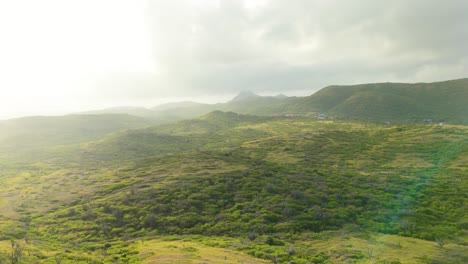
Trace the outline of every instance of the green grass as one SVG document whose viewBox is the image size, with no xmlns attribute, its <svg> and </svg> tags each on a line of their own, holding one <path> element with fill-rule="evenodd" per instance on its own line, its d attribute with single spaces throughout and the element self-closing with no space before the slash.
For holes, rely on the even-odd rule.
<svg viewBox="0 0 468 264">
<path fill-rule="evenodd" d="M 175 255 L 180 263 L 260 263 L 264 261 L 307 263 L 416 263 L 466 263 L 467 228 L 466 207 L 468 144 L 468 128 L 464 126 L 409 125 L 391 126 L 350 122 L 327 121 L 323 122 L 307 118 L 291 119 L 275 119 L 216 112 L 198 119 L 175 124 L 104 134 L 97 140 L 70 141 L 58 147 L 51 146 L 42 150 L 49 155 L 32 155 L 26 160 L 6 155 L 0 161 L 7 165 L 0 173 L 0 239 L 5 259 L 11 238 L 17 240 L 30 252 L 24 259 L 24 263 L 54 263 L 56 255 L 66 263 L 134 263 L 169 262 Z"/>
</svg>

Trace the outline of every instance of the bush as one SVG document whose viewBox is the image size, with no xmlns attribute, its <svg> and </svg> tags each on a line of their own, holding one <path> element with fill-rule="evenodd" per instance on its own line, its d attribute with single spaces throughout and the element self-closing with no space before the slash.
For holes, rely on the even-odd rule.
<svg viewBox="0 0 468 264">
<path fill-rule="evenodd" d="M 274 246 L 284 246 L 285 244 L 284 242 L 276 238 L 269 236 L 268 236 L 265 241 L 266 244 Z"/>
</svg>

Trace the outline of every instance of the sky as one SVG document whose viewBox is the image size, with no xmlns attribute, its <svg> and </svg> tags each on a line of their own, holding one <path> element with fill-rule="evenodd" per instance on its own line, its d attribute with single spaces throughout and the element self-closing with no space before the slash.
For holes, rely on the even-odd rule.
<svg viewBox="0 0 468 264">
<path fill-rule="evenodd" d="M 261 94 L 309 95 L 328 85 L 379 82 L 429 82 L 468 77 L 468 1 L 462 0 L 352 0 L 127 0 L 40 0 L 0 0 L 0 119 L 31 115 L 56 115 L 122 105 L 151 107 L 164 102 L 190 100 L 213 103 L 227 100 L 241 91 L 251 91 Z"/>
</svg>

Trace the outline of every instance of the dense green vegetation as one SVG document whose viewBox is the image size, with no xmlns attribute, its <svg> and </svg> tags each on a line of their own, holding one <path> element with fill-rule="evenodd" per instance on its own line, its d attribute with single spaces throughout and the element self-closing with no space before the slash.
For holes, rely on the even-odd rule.
<svg viewBox="0 0 468 264">
<path fill-rule="evenodd" d="M 380 122 L 390 121 L 395 122 L 414 122 L 419 123 L 426 119 L 431 119 L 435 122 L 445 121 L 455 123 L 468 123 L 468 107 L 466 103 L 466 98 L 468 98 L 468 78 L 441 82 L 408 84 L 402 83 L 387 83 L 367 84 L 347 86 L 330 86 L 323 89 L 311 96 L 300 99 L 300 102 L 291 109 L 298 111 L 309 109 L 311 106 L 320 111 L 335 115 L 342 119 L 370 120 Z"/>
<path fill-rule="evenodd" d="M 24 254 L 20 263 L 138 263 L 142 261 L 163 263 L 165 251 L 183 253 L 186 262 L 209 255 L 207 262 L 220 263 L 219 253 L 232 260 L 235 255 L 221 250 L 242 251 L 246 262 L 293 263 L 467 263 L 467 216 L 468 130 L 466 126 L 442 125 L 404 125 L 394 126 L 365 123 L 334 121 L 318 121 L 312 118 L 276 118 L 249 116 L 217 111 L 196 119 L 160 126 L 129 129 L 125 128 L 147 126 L 147 122 L 130 122 L 123 116 L 96 116 L 89 136 L 74 137 L 53 126 L 43 127 L 40 151 L 30 151 L 26 145 L 17 148 L 14 153 L 2 152 L 0 163 L 5 165 L 1 171 L 0 224 L 0 258 L 7 259 L 12 250 L 10 240 L 18 241 L 28 254 Z M 11 141 L 3 141 L 2 150 L 11 148 Z M 110 118 L 123 122 L 108 123 L 101 120 Z M 75 131 L 75 127 L 67 124 L 60 128 Z M 54 140 L 55 133 L 68 135 Z M 85 127 L 80 116 L 77 127 Z"/>
</svg>

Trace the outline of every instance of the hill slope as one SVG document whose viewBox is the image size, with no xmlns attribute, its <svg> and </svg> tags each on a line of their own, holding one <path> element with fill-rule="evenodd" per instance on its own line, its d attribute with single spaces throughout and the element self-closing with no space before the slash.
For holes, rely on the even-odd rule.
<svg viewBox="0 0 468 264">
<path fill-rule="evenodd" d="M 464 263 L 466 259 L 466 204 L 468 145 L 468 131 L 465 126 L 407 125 L 394 127 L 341 122 L 321 122 L 309 119 L 275 119 L 219 112 L 214 112 L 200 118 L 168 125 L 118 132 L 58 153 L 57 159 L 46 159 L 39 155 L 26 166 L 11 166 L 1 171 L 0 202 L 0 237 L 6 240 L 27 238 L 31 241 L 41 241 L 26 246 L 31 248 L 30 263 L 44 258 L 51 262 L 54 248 L 61 249 L 59 254 L 71 263 L 126 261 L 161 260 L 173 254 L 186 254 L 182 259 L 201 259 L 200 252 L 211 251 L 214 260 L 222 247 L 242 251 L 255 257 L 285 263 L 292 261 L 299 263 L 328 263 L 332 260 L 338 263 L 367 263 L 376 261 L 377 251 L 381 249 L 380 261 L 411 263 Z M 160 252 L 151 253 L 151 248 L 164 245 Z M 181 241 L 177 243 L 165 243 L 164 239 Z"/>
<path fill-rule="evenodd" d="M 461 79 L 440 82 L 407 84 L 409 83 L 382 83 L 341 86 L 329 86 L 322 89 L 313 95 L 304 97 L 287 97 L 283 95 L 273 96 L 261 96 L 248 92 L 243 92 L 228 102 L 215 104 L 205 104 L 190 102 L 172 103 L 148 109 L 118 108 L 103 110 L 96 113 L 113 113 L 117 111 L 140 116 L 149 117 L 161 123 L 172 123 L 180 120 L 194 118 L 208 113 L 215 110 L 228 111 L 245 114 L 268 116 L 276 114 L 286 114 L 290 113 L 313 116 L 319 113 L 327 114 L 343 120 L 356 120 L 376 122 L 417 123 L 423 123 L 425 119 L 434 122 L 448 122 L 458 124 L 468 124 L 468 79 Z"/>
<path fill-rule="evenodd" d="M 139 117 L 150 117 L 155 113 L 149 109 L 142 107 L 123 106 L 119 107 L 115 107 L 98 110 L 82 112 L 78 114 L 83 115 L 93 115 L 112 114 L 126 114 Z"/>
<path fill-rule="evenodd" d="M 74 115 L 47 117 L 43 116 L 29 117 L 0 121 L 0 165 L 1 163 L 1 157 L 12 160 L 16 157 L 16 161 L 21 161 L 28 162 L 29 158 L 44 155 L 54 147 L 78 144 L 99 139 L 110 133 L 133 128 L 139 128 L 152 125 L 152 121 L 129 115 L 107 114 L 105 115 Z"/>
<path fill-rule="evenodd" d="M 230 111 L 242 114 L 267 115 L 270 115 L 270 111 L 265 110 L 269 106 L 280 102 L 289 98 L 285 95 L 269 96 L 260 96 L 250 92 L 242 92 L 227 103 L 208 104 L 200 103 L 190 101 L 182 102 L 169 103 L 157 106 L 150 109 L 137 107 L 118 107 L 86 112 L 83 114 L 126 114 L 148 118 L 160 124 L 169 123 L 173 123 L 181 120 L 195 118 L 209 113 L 213 111 Z"/>
<path fill-rule="evenodd" d="M 457 123 L 468 123 L 468 79 L 461 79 L 441 82 L 408 84 L 400 83 L 383 83 L 346 86 L 329 86 L 308 97 L 298 99 L 287 106 L 287 110 L 301 112 L 323 112 L 345 119 L 369 120 L 374 121 L 421 122 L 425 119 L 431 119 L 435 121 L 447 121 Z"/>
</svg>

